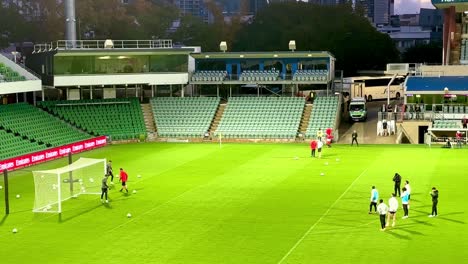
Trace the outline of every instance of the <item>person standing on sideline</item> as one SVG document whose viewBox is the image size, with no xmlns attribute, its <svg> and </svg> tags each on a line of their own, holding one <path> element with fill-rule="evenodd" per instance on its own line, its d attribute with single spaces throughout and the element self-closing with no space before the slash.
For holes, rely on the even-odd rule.
<svg viewBox="0 0 468 264">
<path fill-rule="evenodd" d="M 462 123 L 463 129 L 467 129 L 468 120 L 467 119 L 465 115 L 464 114 L 462 121 Z"/>
<path fill-rule="evenodd" d="M 385 231 L 386 223 L 386 218 L 388 210 L 388 206 L 383 202 L 383 199 L 380 199 L 380 202 L 377 208 L 377 210 L 379 214 L 381 226 L 381 231 Z"/>
<path fill-rule="evenodd" d="M 121 193 L 124 188 L 128 194 L 128 189 L 126 183 L 128 179 L 128 175 L 121 167 L 120 170 L 120 177 L 119 181 L 121 181 L 122 187 L 120 190 Z"/>
<path fill-rule="evenodd" d="M 318 140 L 321 141 L 323 136 L 323 131 L 321 129 L 320 127 L 316 134 Z"/>
<path fill-rule="evenodd" d="M 409 199 L 409 193 L 407 191 L 406 187 L 403 187 L 403 194 L 401 196 L 402 201 L 402 205 L 404 212 L 404 216 L 401 218 L 405 219 L 409 217 L 408 215 L 408 211 L 409 205 L 408 207 Z"/>
<path fill-rule="evenodd" d="M 462 148 L 462 134 L 459 130 L 458 132 L 457 130 L 456 135 L 457 148 Z"/>
<path fill-rule="evenodd" d="M 392 193 L 392 197 L 389 200 L 389 212 L 386 226 L 389 226 L 390 224 L 391 218 L 393 218 L 393 222 L 392 227 L 395 227 L 396 223 L 396 214 L 399 204 L 395 193 Z"/>
<path fill-rule="evenodd" d="M 400 177 L 399 173 L 395 173 L 394 178 L 393 176 L 394 186 L 394 191 L 395 195 L 396 195 L 400 196 L 401 194 L 401 188 L 400 190 L 401 182 L 401 175 Z"/>
<path fill-rule="evenodd" d="M 372 186 L 370 201 L 369 212 L 369 214 L 372 214 L 372 208 L 373 206 L 376 213 L 377 211 L 377 202 L 379 197 L 378 190 L 374 187 L 376 186 Z"/>
<path fill-rule="evenodd" d="M 101 200 L 104 204 L 104 202 L 103 198 L 105 197 L 105 202 L 108 203 L 108 190 L 109 186 L 107 184 L 107 180 L 109 175 L 107 173 L 102 180 L 102 185 L 101 189 L 102 191 L 101 196 Z"/>
<path fill-rule="evenodd" d="M 409 207 L 410 202 L 411 188 L 408 180 L 405 181 L 405 186 L 403 187 L 405 187 L 408 194 L 408 209 Z"/>
<path fill-rule="evenodd" d="M 320 139 L 317 143 L 318 158 L 321 158 L 322 154 L 322 151 L 323 143 Z"/>
<path fill-rule="evenodd" d="M 437 207 L 439 194 L 438 189 L 437 191 L 436 187 L 432 187 L 430 194 L 432 198 L 432 211 L 429 217 L 436 217 L 438 213 L 437 211 Z"/>
<path fill-rule="evenodd" d="M 315 153 L 317 148 L 317 142 L 316 140 L 312 140 L 310 144 L 311 152 L 311 157 L 315 157 Z"/>
<path fill-rule="evenodd" d="M 112 166 L 112 160 L 109 160 L 107 164 L 106 165 L 106 175 L 110 176 L 111 178 L 111 184 L 113 184 L 113 178 L 114 178 Z"/>
<path fill-rule="evenodd" d="M 357 132 L 356 131 L 355 129 L 352 134 L 352 141 L 351 145 L 352 147 L 355 141 L 358 147 L 358 145 L 359 145 L 357 140 L 358 136 Z"/>
</svg>

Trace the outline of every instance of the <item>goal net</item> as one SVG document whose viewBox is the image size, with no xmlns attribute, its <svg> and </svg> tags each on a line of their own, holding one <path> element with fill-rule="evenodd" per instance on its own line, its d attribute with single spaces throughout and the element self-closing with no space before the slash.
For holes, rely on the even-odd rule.
<svg viewBox="0 0 468 264">
<path fill-rule="evenodd" d="M 83 194 L 100 194 L 101 190 L 102 180 L 105 174 L 106 166 L 106 159 L 99 159 L 82 158 L 67 166 L 55 169 L 42 171 L 33 171 L 34 182 L 35 186 L 35 198 L 33 212 L 41 212 L 58 213 L 62 212 L 62 202 L 71 198 L 75 198 Z"/>
</svg>

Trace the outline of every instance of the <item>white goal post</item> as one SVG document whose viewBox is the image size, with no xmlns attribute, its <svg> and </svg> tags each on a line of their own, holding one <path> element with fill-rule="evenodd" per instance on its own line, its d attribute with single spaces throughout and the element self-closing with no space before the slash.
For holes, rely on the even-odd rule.
<svg viewBox="0 0 468 264">
<path fill-rule="evenodd" d="M 33 212 L 52 213 L 62 213 L 62 202 L 72 198 L 75 198 L 82 194 L 101 194 L 101 190 L 102 180 L 106 172 L 106 159 L 101 159 L 82 158 L 69 165 L 56 169 L 41 171 L 33 171 L 33 175 L 35 187 L 35 196 Z"/>
</svg>

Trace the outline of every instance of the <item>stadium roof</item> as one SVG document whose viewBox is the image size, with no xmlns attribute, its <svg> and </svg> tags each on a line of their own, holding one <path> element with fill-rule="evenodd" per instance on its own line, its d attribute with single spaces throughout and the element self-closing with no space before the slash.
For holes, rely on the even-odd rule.
<svg viewBox="0 0 468 264">
<path fill-rule="evenodd" d="M 406 93 L 433 94 L 441 94 L 445 93 L 444 89 L 448 88 L 450 94 L 468 94 L 468 76 L 453 76 L 431 77 L 414 77 L 409 77 L 406 83 Z"/>
<path fill-rule="evenodd" d="M 274 52 L 209 52 L 193 54 L 191 56 L 196 59 L 240 59 L 238 58 L 247 59 L 261 59 L 270 58 L 274 59 L 289 58 L 319 58 L 334 59 L 334 57 L 331 53 L 324 51 L 316 52 L 318 51 L 280 51 Z"/>
</svg>

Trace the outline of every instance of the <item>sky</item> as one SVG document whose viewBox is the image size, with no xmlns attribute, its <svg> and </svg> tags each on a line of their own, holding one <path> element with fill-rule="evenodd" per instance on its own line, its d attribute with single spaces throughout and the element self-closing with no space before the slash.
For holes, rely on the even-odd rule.
<svg viewBox="0 0 468 264">
<path fill-rule="evenodd" d="M 432 4 L 431 5 L 431 0 L 395 0 L 395 14 L 410 14 L 419 13 L 419 9 L 422 7 L 423 8 L 434 8 Z"/>
</svg>

